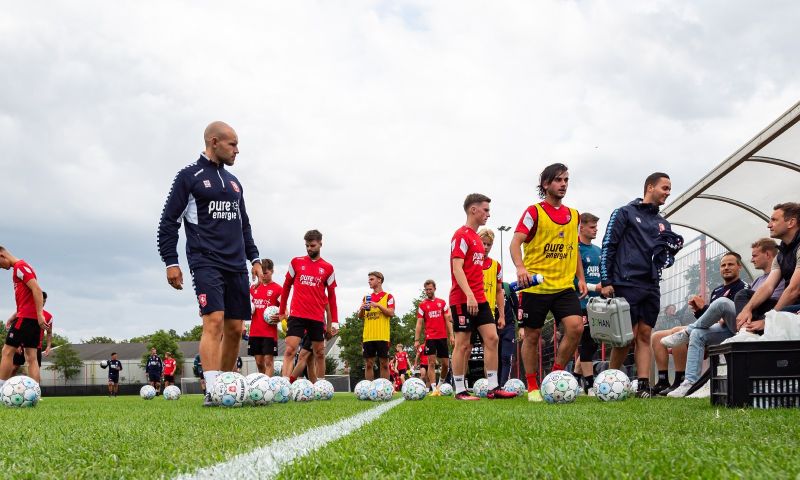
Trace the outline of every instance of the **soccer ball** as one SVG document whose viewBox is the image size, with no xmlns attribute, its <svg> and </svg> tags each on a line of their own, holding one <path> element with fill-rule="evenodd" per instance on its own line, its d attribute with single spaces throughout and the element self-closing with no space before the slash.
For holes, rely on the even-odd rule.
<svg viewBox="0 0 800 480">
<path fill-rule="evenodd" d="M 263 314 L 263 318 L 266 322 L 270 324 L 275 325 L 281 321 L 279 320 L 276 322 L 272 322 L 270 319 L 271 316 L 279 313 L 279 308 L 276 306 L 270 306 L 266 307 Z"/>
<path fill-rule="evenodd" d="M 291 399 L 297 402 L 306 402 L 314 400 L 314 386 L 308 379 L 297 379 L 291 386 Z"/>
<path fill-rule="evenodd" d="M 362 380 L 355 386 L 354 393 L 359 400 L 370 400 L 369 393 L 372 386 L 372 382 L 368 380 Z"/>
<path fill-rule="evenodd" d="M 31 378 L 23 375 L 19 375 L 10 378 L 5 382 L 0 390 L 0 403 L 10 407 L 31 407 L 36 406 L 41 397 L 41 390 L 39 384 Z"/>
<path fill-rule="evenodd" d="M 108 361 L 106 360 L 101 360 L 100 365 L 100 367 L 104 369 L 108 367 Z"/>
<path fill-rule="evenodd" d="M 526 388 L 524 383 L 520 379 L 514 378 L 510 378 L 506 383 L 503 388 L 505 391 L 514 393 L 518 396 L 522 395 L 526 392 Z"/>
<path fill-rule="evenodd" d="M 269 378 L 267 375 L 256 372 L 248 375 L 245 378 L 249 386 L 250 385 L 254 385 L 259 379 L 264 378 L 264 377 Z"/>
<path fill-rule="evenodd" d="M 443 384 L 439 386 L 439 391 L 441 395 L 445 396 L 449 396 L 453 394 L 453 388 L 451 384 L 449 383 L 443 383 Z"/>
<path fill-rule="evenodd" d="M 427 390 L 423 381 L 417 378 L 413 378 L 406 381 L 402 386 L 401 390 L 403 397 L 407 400 L 420 400 L 424 399 L 427 394 Z"/>
<path fill-rule="evenodd" d="M 274 391 L 272 387 L 271 379 L 267 375 L 262 375 L 251 382 L 249 382 L 248 395 L 245 402 L 249 405 L 258 406 L 268 405 L 274 399 Z"/>
<path fill-rule="evenodd" d="M 248 395 L 248 390 L 249 386 L 244 376 L 235 372 L 225 372 L 218 375 L 210 391 L 212 402 L 217 405 L 221 405 L 227 407 L 241 407 L 244 403 Z"/>
<path fill-rule="evenodd" d="M 580 387 L 575 377 L 567 371 L 558 370 L 550 373 L 543 380 L 540 389 L 544 400 L 548 403 L 572 403 L 579 394 Z"/>
<path fill-rule="evenodd" d="M 328 381 L 324 379 L 319 379 L 314 385 L 314 400 L 331 400 L 334 395 L 334 388 L 332 384 Z"/>
<path fill-rule="evenodd" d="M 156 391 L 154 387 L 150 385 L 144 385 L 140 390 L 140 397 L 143 399 L 148 400 L 153 399 L 156 395 Z"/>
<path fill-rule="evenodd" d="M 630 382 L 628 390 L 628 395 L 633 396 L 637 393 L 638 389 L 638 378 L 634 379 Z"/>
<path fill-rule="evenodd" d="M 369 393 L 370 400 L 375 401 L 390 401 L 395 390 L 392 384 L 388 379 L 380 378 L 373 381 Z"/>
<path fill-rule="evenodd" d="M 279 376 L 282 371 L 283 364 L 282 360 L 274 360 L 273 364 L 274 366 L 274 374 Z"/>
<path fill-rule="evenodd" d="M 272 377 L 269 381 L 270 385 L 273 395 L 272 399 L 273 403 L 286 403 L 289 401 L 291 393 L 289 383 L 282 377 Z"/>
<path fill-rule="evenodd" d="M 163 396 L 165 400 L 177 400 L 181 397 L 181 392 L 180 388 L 174 385 L 166 386 L 163 392 Z"/>
<path fill-rule="evenodd" d="M 476 381 L 473 386 L 473 390 L 475 395 L 481 398 L 486 398 L 488 393 L 488 379 L 482 378 Z"/>
<path fill-rule="evenodd" d="M 626 374 L 619 370 L 613 369 L 609 369 L 602 372 L 595 377 L 593 386 L 597 397 L 603 401 L 615 401 L 624 400 L 628 395 L 628 390 L 630 387 L 630 382 Z"/>
</svg>

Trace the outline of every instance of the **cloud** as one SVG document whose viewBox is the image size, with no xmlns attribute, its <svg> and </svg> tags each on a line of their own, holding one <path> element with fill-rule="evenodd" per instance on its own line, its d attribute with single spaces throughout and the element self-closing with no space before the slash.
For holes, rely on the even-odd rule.
<svg viewBox="0 0 800 480">
<path fill-rule="evenodd" d="M 448 247 L 452 232 L 464 222 L 461 203 L 465 194 L 478 190 L 493 197 L 490 226 L 515 225 L 525 207 L 534 201 L 538 171 L 556 160 L 570 165 L 572 185 L 566 203 L 602 217 L 600 231 L 612 209 L 639 195 L 643 178 L 656 169 L 673 173 L 675 194 L 684 190 L 797 100 L 799 74 L 793 46 L 798 6 L 788 1 L 764 8 L 745 3 L 642 2 L 625 6 L 604 2 L 494 2 L 373 2 L 352 3 L 306 2 L 223 5 L 214 2 L 13 4 L 0 21 L 0 135 L 4 214 L 0 242 L 36 266 L 62 332 L 74 340 L 95 335 L 128 337 L 165 327 L 185 331 L 198 322 L 192 292 L 169 290 L 155 247 L 155 228 L 174 173 L 199 156 L 203 128 L 210 120 L 223 119 L 238 129 L 242 153 L 233 169 L 245 188 L 248 210 L 262 255 L 272 258 L 281 279 L 291 257 L 304 254 L 302 234 L 314 227 L 325 233 L 323 255 L 337 267 L 342 315 L 352 312 L 367 290 L 366 272 L 380 269 L 403 314 L 427 277 L 436 279 L 441 297 L 449 290 Z M 10 284 L 0 291 L 0 310 L 14 309 Z"/>
</svg>

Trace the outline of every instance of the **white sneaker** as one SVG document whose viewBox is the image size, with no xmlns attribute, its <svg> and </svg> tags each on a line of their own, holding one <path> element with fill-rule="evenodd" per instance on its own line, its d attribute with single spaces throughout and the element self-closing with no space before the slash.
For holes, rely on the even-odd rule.
<svg viewBox="0 0 800 480">
<path fill-rule="evenodd" d="M 682 330 L 665 337 L 660 340 L 661 344 L 665 347 L 672 348 L 679 345 L 688 344 L 689 342 L 689 335 L 686 330 Z"/>
<path fill-rule="evenodd" d="M 701 387 L 696 391 L 686 398 L 709 398 L 711 394 L 711 390 L 710 385 L 711 381 L 710 380 Z"/>
<path fill-rule="evenodd" d="M 676 389 L 668 393 L 667 396 L 671 398 L 684 398 L 689 390 L 693 385 L 693 383 L 689 383 L 688 380 L 684 380 Z"/>
<path fill-rule="evenodd" d="M 587 396 L 590 397 L 596 397 L 596 391 L 594 387 L 591 387 L 588 391 Z"/>
</svg>

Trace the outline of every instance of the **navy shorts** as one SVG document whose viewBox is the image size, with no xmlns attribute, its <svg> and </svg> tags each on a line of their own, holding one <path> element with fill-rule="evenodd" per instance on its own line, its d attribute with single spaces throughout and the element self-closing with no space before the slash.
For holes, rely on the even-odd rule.
<svg viewBox="0 0 800 480">
<path fill-rule="evenodd" d="M 149 382 L 158 383 L 161 381 L 161 374 L 155 373 L 149 373 L 148 376 Z"/>
<path fill-rule="evenodd" d="M 201 314 L 205 315 L 222 310 L 226 319 L 244 320 L 251 318 L 251 309 L 249 289 L 249 278 L 247 272 L 233 272 L 211 267 L 201 267 L 192 270 L 193 282 Z"/>
<path fill-rule="evenodd" d="M 633 325 L 640 321 L 652 328 L 655 326 L 660 310 L 660 292 L 657 287 L 652 289 L 636 287 L 620 286 L 614 286 L 614 295 L 617 297 L 623 297 L 628 302 L 630 309 L 631 321 Z"/>
<path fill-rule="evenodd" d="M 116 375 L 109 375 L 108 379 L 108 383 L 113 384 L 118 384 L 119 382 L 119 376 L 118 374 Z"/>
</svg>

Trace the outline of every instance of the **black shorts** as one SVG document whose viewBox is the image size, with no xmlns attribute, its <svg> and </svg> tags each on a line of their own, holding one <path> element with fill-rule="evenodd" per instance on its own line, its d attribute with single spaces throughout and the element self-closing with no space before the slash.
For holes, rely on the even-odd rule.
<svg viewBox="0 0 800 480">
<path fill-rule="evenodd" d="M 148 376 L 149 382 L 153 382 L 158 383 L 161 381 L 161 375 L 159 374 L 149 373 Z"/>
<path fill-rule="evenodd" d="M 313 353 L 313 349 L 312 342 L 309 335 L 307 333 L 303 338 L 301 342 L 301 349 L 306 350 Z"/>
<path fill-rule="evenodd" d="M 36 348 L 40 345 L 40 339 L 41 327 L 36 319 L 22 318 L 21 323 L 19 328 L 16 327 L 16 321 L 9 330 L 6 337 L 5 344 L 13 347 Z"/>
<path fill-rule="evenodd" d="M 247 272 L 233 272 L 211 267 L 199 267 L 191 271 L 194 286 L 201 314 L 205 315 L 218 311 L 224 311 L 224 318 L 242 320 L 251 318 L 251 308 L 249 292 L 249 280 Z"/>
<path fill-rule="evenodd" d="M 312 342 L 321 342 L 324 338 L 324 323 L 320 321 L 290 316 L 287 322 L 287 337 L 292 336 L 301 338 L 307 334 Z"/>
<path fill-rule="evenodd" d="M 589 324 L 587 315 L 585 309 L 583 312 L 583 330 L 579 346 L 580 362 L 589 362 L 593 361 L 593 358 L 599 347 L 595 340 L 591 337 Z"/>
<path fill-rule="evenodd" d="M 256 337 L 250 336 L 248 343 L 248 355 L 253 356 L 260 355 L 278 356 L 278 351 L 276 340 L 270 337 Z"/>
<path fill-rule="evenodd" d="M 117 375 L 115 376 L 109 376 L 108 381 L 109 384 L 118 384 L 119 382 L 119 376 Z"/>
<path fill-rule="evenodd" d="M 660 310 L 660 292 L 658 288 L 645 288 L 622 286 L 614 286 L 614 293 L 616 297 L 623 297 L 628 303 L 630 307 L 631 321 L 634 326 L 640 321 L 645 324 L 651 327 L 655 326 Z"/>
<path fill-rule="evenodd" d="M 13 358 L 13 365 L 18 366 L 16 367 L 22 366 L 24 365 L 26 360 L 25 359 L 24 353 L 20 353 L 15 351 Z"/>
<path fill-rule="evenodd" d="M 174 376 L 175 375 L 164 375 L 164 382 L 175 383 Z"/>
<path fill-rule="evenodd" d="M 362 343 L 363 358 L 372 358 L 376 357 L 383 358 L 389 358 L 389 351 L 390 343 L 387 341 L 368 341 Z"/>
<path fill-rule="evenodd" d="M 468 313 L 466 304 L 460 304 L 451 306 L 451 310 L 453 322 L 453 328 L 455 332 L 471 332 L 476 330 L 481 326 L 487 324 L 494 324 L 495 322 L 491 309 L 487 301 L 478 304 L 478 311 L 477 315 L 473 316 Z"/>
<path fill-rule="evenodd" d="M 546 319 L 548 313 L 552 312 L 557 323 L 567 316 L 581 316 L 581 311 L 580 302 L 574 289 L 567 289 L 557 293 L 541 294 L 527 292 L 523 292 L 521 296 L 520 309 L 522 313 L 521 323 L 523 327 L 537 329 L 542 328 Z"/>
<path fill-rule="evenodd" d="M 398 375 L 402 376 L 406 376 L 408 372 L 408 369 L 406 368 L 404 369 L 398 369 Z"/>
<path fill-rule="evenodd" d="M 425 355 L 435 355 L 439 358 L 449 358 L 449 352 L 448 343 L 447 339 L 427 339 L 425 343 L 425 349 L 424 351 Z"/>
</svg>

